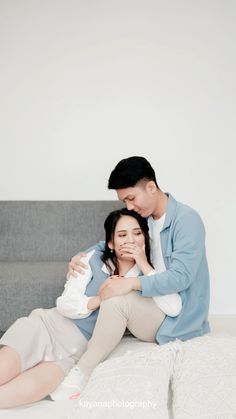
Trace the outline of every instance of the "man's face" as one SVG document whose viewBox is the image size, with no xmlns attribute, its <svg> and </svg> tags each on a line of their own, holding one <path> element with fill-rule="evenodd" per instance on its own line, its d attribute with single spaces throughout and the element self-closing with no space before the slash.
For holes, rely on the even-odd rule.
<svg viewBox="0 0 236 419">
<path fill-rule="evenodd" d="M 125 188 L 116 190 L 119 200 L 124 202 L 128 210 L 133 210 L 138 213 L 143 217 L 147 217 L 153 213 L 155 206 L 154 195 L 153 191 L 156 190 L 155 182 L 150 181 L 148 182 L 143 182 L 132 187 Z"/>
</svg>

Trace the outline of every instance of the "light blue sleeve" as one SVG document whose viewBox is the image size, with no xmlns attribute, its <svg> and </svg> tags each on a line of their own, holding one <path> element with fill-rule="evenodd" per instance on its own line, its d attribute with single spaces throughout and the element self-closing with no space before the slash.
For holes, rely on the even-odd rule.
<svg viewBox="0 0 236 419">
<path fill-rule="evenodd" d="M 196 212 L 192 211 L 178 218 L 172 233 L 173 249 L 169 267 L 165 272 L 148 276 L 140 276 L 139 279 L 141 283 L 141 294 L 145 297 L 149 297 L 174 293 L 178 293 L 188 288 L 195 279 L 198 270 L 205 253 L 205 231 L 203 223 L 199 215 Z"/>
</svg>

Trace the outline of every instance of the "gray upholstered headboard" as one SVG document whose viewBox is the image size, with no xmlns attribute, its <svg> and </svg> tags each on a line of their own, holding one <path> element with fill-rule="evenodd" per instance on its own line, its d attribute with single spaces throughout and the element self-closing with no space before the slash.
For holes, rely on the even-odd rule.
<svg viewBox="0 0 236 419">
<path fill-rule="evenodd" d="M 11 262 L 20 261 L 63 261 L 68 260 L 76 253 L 80 250 L 87 248 L 99 240 L 103 240 L 104 236 L 104 221 L 109 212 L 122 206 L 119 201 L 0 201 L 0 261 L 7 261 Z"/>
<path fill-rule="evenodd" d="M 68 261 L 77 253 L 86 249 L 100 240 L 104 240 L 104 221 L 109 212 L 123 206 L 119 201 L 0 201 L 0 334 L 6 330 L 18 317 L 27 315 L 35 308 L 49 308 L 54 306 L 56 298 L 62 293 Z"/>
</svg>

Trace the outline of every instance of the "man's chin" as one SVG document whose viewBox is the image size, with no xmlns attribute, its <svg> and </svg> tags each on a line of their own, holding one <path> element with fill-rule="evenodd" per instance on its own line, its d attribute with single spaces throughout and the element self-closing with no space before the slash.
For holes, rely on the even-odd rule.
<svg viewBox="0 0 236 419">
<path fill-rule="evenodd" d="M 147 210 L 138 210 L 136 211 L 141 217 L 146 218 L 151 215 L 150 214 Z"/>
</svg>

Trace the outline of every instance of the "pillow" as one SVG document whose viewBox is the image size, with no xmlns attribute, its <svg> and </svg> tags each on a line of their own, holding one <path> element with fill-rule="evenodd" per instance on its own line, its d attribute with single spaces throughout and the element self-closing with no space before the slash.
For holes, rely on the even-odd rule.
<svg viewBox="0 0 236 419">
<path fill-rule="evenodd" d="M 172 380 L 173 402 L 173 413 L 174 419 L 196 419 L 200 418 L 209 419 L 236 419 L 236 337 L 216 335 L 209 334 L 202 337 L 195 338 L 182 343 L 176 359 Z"/>
<path fill-rule="evenodd" d="M 95 368 L 83 393 L 78 401 L 73 413 L 67 419 L 110 419 L 138 418 L 153 419 L 169 419 L 167 404 L 170 376 L 172 372 L 176 353 L 176 348 L 174 342 L 160 347 L 157 345 L 139 351 L 131 350 L 120 356 L 108 359 Z"/>
</svg>

